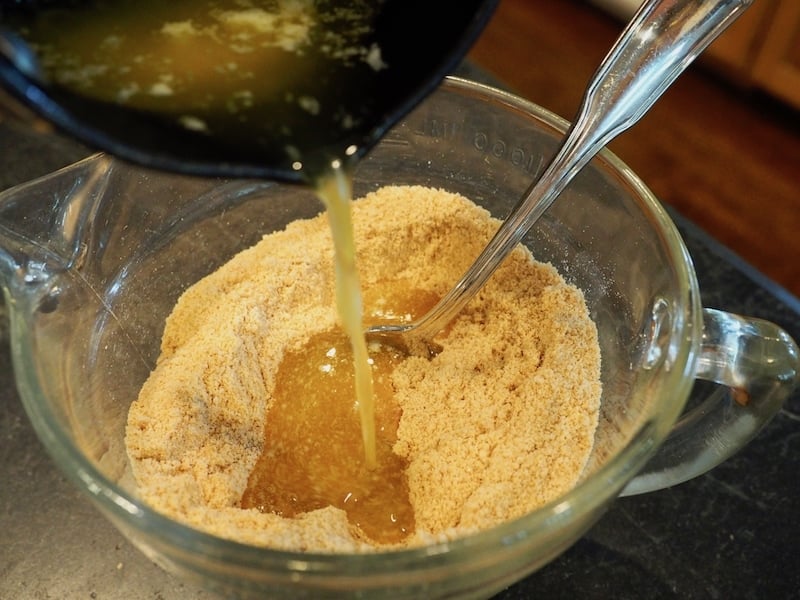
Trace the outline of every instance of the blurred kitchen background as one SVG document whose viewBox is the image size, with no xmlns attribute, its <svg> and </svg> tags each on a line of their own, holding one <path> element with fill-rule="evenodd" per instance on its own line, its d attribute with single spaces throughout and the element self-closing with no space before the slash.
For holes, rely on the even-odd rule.
<svg viewBox="0 0 800 600">
<path fill-rule="evenodd" d="M 641 121 L 610 144 L 611 149 L 641 177 L 661 201 L 692 221 L 769 277 L 796 295 L 800 295 L 800 0 L 757 0 L 746 12 L 671 88 Z M 639 4 L 638 0 L 502 0 L 495 15 L 469 56 L 473 62 L 489 71 L 518 94 L 571 121 L 578 107 L 583 89 L 626 21 Z"/>
</svg>

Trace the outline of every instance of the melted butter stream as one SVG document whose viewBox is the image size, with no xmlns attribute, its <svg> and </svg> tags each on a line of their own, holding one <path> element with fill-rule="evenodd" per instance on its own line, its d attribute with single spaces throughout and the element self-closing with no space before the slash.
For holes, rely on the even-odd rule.
<svg viewBox="0 0 800 600">
<path fill-rule="evenodd" d="M 409 500 L 405 461 L 392 452 L 400 414 L 391 383 L 392 369 L 408 355 L 405 350 L 374 340 L 367 341 L 363 333 L 365 306 L 371 323 L 394 322 L 413 319 L 429 310 L 439 300 L 434 294 L 415 289 L 406 282 L 394 282 L 367 290 L 362 304 L 350 218 L 350 180 L 341 169 L 334 169 L 331 175 L 322 179 L 317 191 L 325 203 L 334 239 L 336 263 L 336 295 L 342 329 L 314 335 L 304 346 L 285 355 L 277 373 L 275 393 L 267 417 L 264 449 L 251 473 L 240 506 L 291 517 L 332 505 L 345 511 L 349 522 L 375 543 L 400 542 L 414 530 L 414 512 Z"/>
</svg>

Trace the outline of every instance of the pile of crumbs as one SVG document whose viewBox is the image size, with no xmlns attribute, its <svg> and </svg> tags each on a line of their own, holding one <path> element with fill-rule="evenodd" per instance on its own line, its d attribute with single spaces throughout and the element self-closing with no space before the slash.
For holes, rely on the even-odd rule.
<svg viewBox="0 0 800 600">
<path fill-rule="evenodd" d="M 596 333 L 581 292 L 565 282 L 552 266 L 537 263 L 523 247 L 517 248 L 450 327 L 434 340 L 443 349 L 433 359 L 411 356 L 394 369 L 392 383 L 401 412 L 394 452 L 406 459 L 409 496 L 415 514 L 416 530 L 400 544 L 417 546 L 467 535 L 530 512 L 568 491 L 578 480 L 591 452 L 600 404 L 600 355 Z M 363 538 L 340 509 L 329 507 L 288 518 L 238 506 L 260 453 L 277 371 L 285 352 L 302 347 L 312 335 L 335 328 L 333 249 L 325 215 L 292 223 L 284 230 L 268 236 L 186 291 L 167 320 L 159 362 L 130 409 L 125 441 L 140 496 L 157 511 L 200 530 L 249 544 L 280 549 L 328 552 L 367 552 L 383 548 Z M 499 223 L 484 210 L 458 195 L 427 187 L 385 187 L 352 203 L 360 278 L 364 289 L 395 277 L 440 295 L 446 293 L 488 241 Z"/>
</svg>

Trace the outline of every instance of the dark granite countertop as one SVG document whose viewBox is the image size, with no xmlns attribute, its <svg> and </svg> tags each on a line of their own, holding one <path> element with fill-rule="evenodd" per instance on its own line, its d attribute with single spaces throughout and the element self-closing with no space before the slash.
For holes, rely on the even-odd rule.
<svg viewBox="0 0 800 600">
<path fill-rule="evenodd" d="M 796 391 L 780 413 L 747 448 L 711 472 L 677 487 L 650 494 L 619 499 L 589 533 L 553 563 L 497 596 L 505 600 L 528 598 L 718 598 L 745 599 L 800 598 L 800 513 L 798 509 L 800 464 L 800 394 Z M 14 387 L 4 315 L 0 315 L 0 484 L 0 598 L 12 600 L 55 599 L 145 599 L 174 600 L 215 597 L 160 570 L 124 539 L 57 470 L 32 430 Z M 800 301 L 758 273 L 689 222 L 675 215 L 697 268 L 705 305 L 774 321 L 800 341 Z M 0 190 L 69 163 L 87 151 L 67 140 L 51 139 L 43 147 L 41 134 L 24 131 L 4 120 L 0 111 Z"/>
</svg>

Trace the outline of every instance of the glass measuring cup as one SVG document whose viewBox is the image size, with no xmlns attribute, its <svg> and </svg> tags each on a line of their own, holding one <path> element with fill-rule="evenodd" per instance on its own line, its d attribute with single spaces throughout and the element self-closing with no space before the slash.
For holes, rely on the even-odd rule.
<svg viewBox="0 0 800 600">
<path fill-rule="evenodd" d="M 602 417 L 591 462 L 578 486 L 542 509 L 484 532 L 449 543 L 372 555 L 326 555 L 282 552 L 236 544 L 165 519 L 140 502 L 130 478 L 122 439 L 128 407 L 155 361 L 164 320 L 181 291 L 269 231 L 322 210 L 310 191 L 274 183 L 189 178 L 142 170 L 100 155 L 0 195 L 0 270 L 11 313 L 14 364 L 19 392 L 38 434 L 64 472 L 147 555 L 166 568 L 232 594 L 260 596 L 486 597 L 551 560 L 580 536 L 617 495 L 668 486 L 708 469 L 745 444 L 781 405 L 797 379 L 798 351 L 793 341 L 774 325 L 702 308 L 691 260 L 671 221 L 643 184 L 610 153 L 604 151 L 585 169 L 525 239 L 536 257 L 553 264 L 583 291 L 598 329 L 603 356 Z M 450 80 L 388 134 L 356 172 L 357 196 L 384 184 L 423 184 L 463 193 L 502 218 L 560 142 L 565 124 L 545 111 L 515 97 L 461 80 Z M 696 377 L 723 382 L 677 421 Z"/>
</svg>

